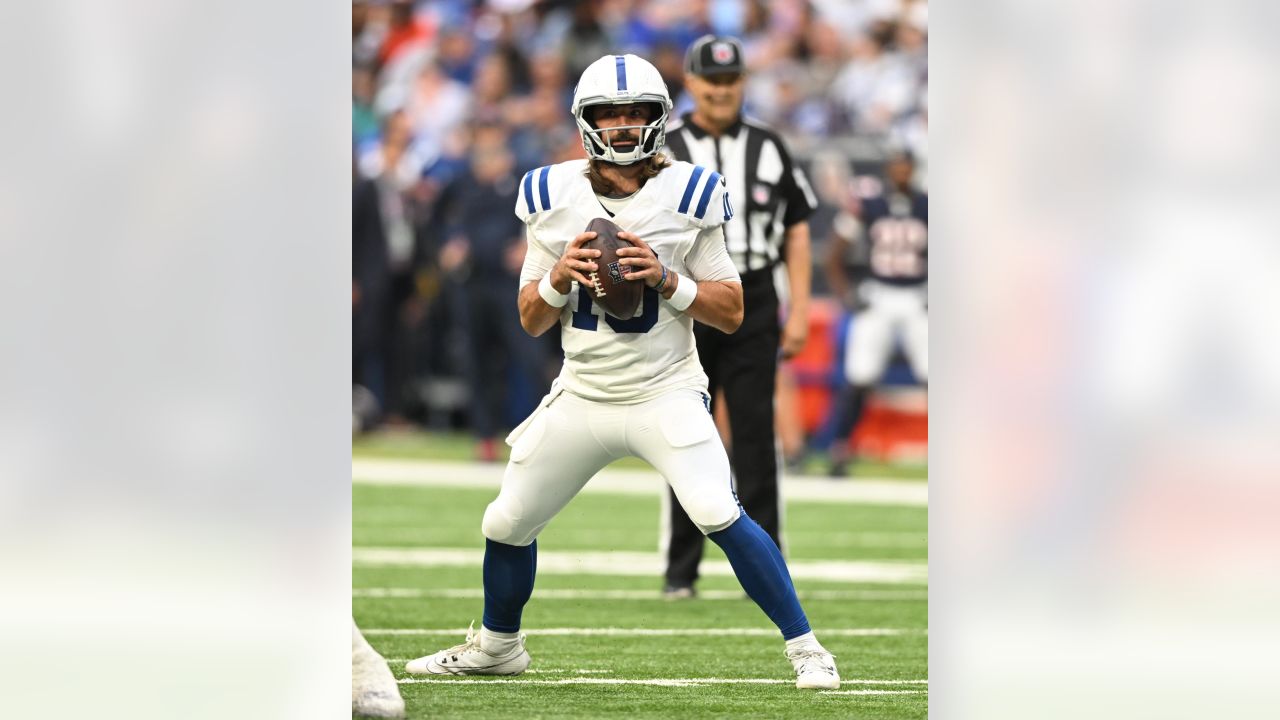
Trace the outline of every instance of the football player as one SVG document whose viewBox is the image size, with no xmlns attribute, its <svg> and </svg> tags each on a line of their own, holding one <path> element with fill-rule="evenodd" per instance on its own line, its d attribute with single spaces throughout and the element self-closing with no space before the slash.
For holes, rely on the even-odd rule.
<svg viewBox="0 0 1280 720">
<path fill-rule="evenodd" d="M 928 256 L 928 195 L 913 187 L 914 163 L 910 154 L 900 150 L 889 157 L 885 167 L 888 191 L 860 200 L 859 221 L 837 222 L 830 250 L 828 271 L 833 289 L 855 313 L 849 324 L 843 370 L 848 383 L 837 402 L 834 440 L 832 446 L 830 475 L 844 476 L 850 455 L 848 438 L 861 418 L 868 395 L 884 373 L 896 345 L 900 340 L 917 380 L 927 384 L 928 366 L 927 260 Z M 859 274 L 866 275 L 860 283 L 852 286 L 848 277 Z"/>
<path fill-rule="evenodd" d="M 485 601 L 482 628 L 459 645 L 407 663 L 410 673 L 444 675 L 512 675 L 524 672 L 531 660 L 520 631 L 522 611 L 533 591 L 538 534 L 600 469 L 624 456 L 644 458 L 661 473 L 696 525 L 723 549 L 745 591 L 778 627 L 801 688 L 837 689 L 840 681 L 832 655 L 818 642 L 801 607 L 781 553 L 762 528 L 743 512 L 731 488 L 729 462 L 708 410 L 707 379 L 696 354 L 692 327 L 695 320 L 732 333 L 743 320 L 743 300 L 739 276 L 727 253 L 721 225 L 733 214 L 723 179 L 716 171 L 663 158 L 664 129 L 673 103 L 656 67 L 634 55 L 609 55 L 589 65 L 577 84 L 571 108 L 588 157 L 533 170 L 523 178 L 515 212 L 527 226 L 528 251 L 521 275 L 518 304 L 523 327 L 538 336 L 559 322 L 565 358 L 562 372 L 536 410 L 506 438 L 512 449 L 499 495 L 486 509 L 481 526 L 486 542 L 483 571 Z M 582 231 L 593 218 L 606 216 L 626 231 L 619 235 L 634 245 L 617 251 L 631 267 L 625 278 L 644 284 L 643 299 L 632 318 L 615 319 L 591 300 L 599 250 L 584 247 L 596 234 Z"/>
</svg>

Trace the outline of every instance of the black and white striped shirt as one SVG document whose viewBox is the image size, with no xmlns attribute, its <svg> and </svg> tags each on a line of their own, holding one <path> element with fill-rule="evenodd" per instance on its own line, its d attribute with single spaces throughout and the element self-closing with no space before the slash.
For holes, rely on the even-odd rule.
<svg viewBox="0 0 1280 720">
<path fill-rule="evenodd" d="M 817 200 L 802 170 L 795 166 L 781 138 L 769 127 L 749 119 L 740 119 L 717 139 L 692 122 L 688 113 L 668 126 L 664 151 L 675 158 L 718 171 L 724 175 L 736 216 L 724 225 L 727 250 L 742 276 L 770 269 L 781 260 L 786 229 L 807 219 L 817 205 Z"/>
</svg>

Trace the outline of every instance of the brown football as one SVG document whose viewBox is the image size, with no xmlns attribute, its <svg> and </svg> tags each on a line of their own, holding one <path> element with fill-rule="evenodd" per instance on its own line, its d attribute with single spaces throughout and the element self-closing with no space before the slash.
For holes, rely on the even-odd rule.
<svg viewBox="0 0 1280 720">
<path fill-rule="evenodd" d="M 583 247 L 600 250 L 602 254 L 596 261 L 598 270 L 588 276 L 597 283 L 595 288 L 588 288 L 593 302 L 598 304 L 609 314 L 620 319 L 631 319 L 635 314 L 643 297 L 644 281 L 625 280 L 623 276 L 630 271 L 630 266 L 616 254 L 620 248 L 633 246 L 629 241 L 619 238 L 618 233 L 623 230 L 610 220 L 603 218 L 595 218 L 588 225 L 585 231 L 597 233 L 597 237 L 586 242 Z"/>
</svg>

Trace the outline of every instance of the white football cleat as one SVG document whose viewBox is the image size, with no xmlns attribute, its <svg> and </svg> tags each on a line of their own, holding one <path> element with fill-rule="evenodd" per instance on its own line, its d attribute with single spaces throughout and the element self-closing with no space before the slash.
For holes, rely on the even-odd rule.
<svg viewBox="0 0 1280 720">
<path fill-rule="evenodd" d="M 435 675 L 517 675 L 525 671 L 530 663 L 530 656 L 525 647 L 525 635 L 520 635 L 515 647 L 508 653 L 497 656 L 485 652 L 481 647 L 479 635 L 469 628 L 465 642 L 437 653 L 410 661 L 406 666 L 408 673 Z"/>
<path fill-rule="evenodd" d="M 352 717 L 401 718 L 405 717 L 405 704 L 399 693 L 398 686 L 395 679 L 383 658 L 366 643 L 363 648 L 353 650 L 352 665 Z"/>
<path fill-rule="evenodd" d="M 786 654 L 797 674 L 796 687 L 802 689 L 817 689 L 834 690 L 839 688 L 840 680 L 833 655 L 820 647 L 816 649 L 806 648 L 788 650 Z"/>
</svg>

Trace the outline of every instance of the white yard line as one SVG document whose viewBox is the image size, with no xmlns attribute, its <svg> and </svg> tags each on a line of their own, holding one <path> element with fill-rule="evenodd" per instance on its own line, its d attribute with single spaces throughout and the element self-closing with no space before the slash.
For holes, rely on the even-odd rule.
<svg viewBox="0 0 1280 720">
<path fill-rule="evenodd" d="M 575 675 L 582 675 L 611 674 L 615 671 L 607 669 L 579 669 L 557 668 L 531 668 L 524 671 L 521 675 L 557 675 L 562 674 Z M 407 663 L 418 658 L 393 658 L 389 657 L 383 659 L 392 667 L 402 666 Z"/>
<path fill-rule="evenodd" d="M 640 685 L 674 687 L 694 687 L 709 684 L 690 680 L 672 679 L 656 679 L 634 680 L 615 678 L 569 678 L 541 680 L 525 679 L 497 680 L 483 680 L 472 678 L 404 678 L 396 681 L 401 684 L 434 683 L 467 684 L 482 684 L 491 683 L 531 685 Z"/>
<path fill-rule="evenodd" d="M 538 573 L 661 577 L 666 561 L 657 553 L 625 552 L 538 552 Z M 787 562 L 793 579 L 878 583 L 926 584 L 928 575 L 927 563 L 917 562 L 868 561 L 792 561 Z M 381 548 L 357 547 L 352 550 L 353 565 L 360 566 L 471 567 L 481 566 L 484 549 L 439 548 Z M 734 576 L 733 570 L 727 561 L 707 561 L 702 563 L 700 573 L 704 576 Z"/>
<path fill-rule="evenodd" d="M 367 484 L 483 488 L 498 488 L 505 468 L 502 464 L 395 459 L 356 458 L 352 460 L 352 476 L 354 482 Z M 839 503 L 913 506 L 926 507 L 928 502 L 928 488 L 926 483 L 917 481 L 899 481 L 863 478 L 844 480 L 798 476 L 783 476 L 781 489 L 785 501 L 814 501 Z M 665 490 L 665 483 L 656 471 L 607 468 L 589 482 L 582 492 L 657 496 Z"/>
<path fill-rule="evenodd" d="M 612 636 L 635 637 L 672 636 L 743 636 L 778 637 L 777 628 L 754 627 L 750 628 L 629 628 L 607 627 L 589 628 L 585 627 L 563 628 L 539 628 L 522 630 L 530 636 Z M 867 636 L 894 636 L 908 634 L 928 634 L 925 629 L 877 628 L 821 628 L 820 633 L 824 636 L 856 637 Z M 423 628 L 362 629 L 362 633 L 367 636 L 465 636 L 468 628 L 435 629 Z"/>
<path fill-rule="evenodd" d="M 495 678 L 489 679 L 446 677 L 414 677 L 397 680 L 401 684 L 442 683 L 455 684 L 487 684 L 491 683 L 541 685 L 613 685 L 692 686 L 735 684 L 790 685 L 795 683 L 795 679 L 761 678 L 657 678 L 640 679 L 602 678 L 514 679 Z M 919 689 L 915 690 L 868 690 L 824 691 L 824 694 L 868 695 L 873 694 L 925 694 L 928 690 Z M 846 680 L 841 683 L 847 685 L 871 685 L 928 684 L 927 680 Z"/>
<path fill-rule="evenodd" d="M 927 548 L 928 542 L 927 529 L 916 532 L 822 532 L 821 537 L 823 544 L 829 547 L 881 548 Z M 793 525 L 787 529 L 792 536 L 799 530 L 804 530 Z"/>
<path fill-rule="evenodd" d="M 414 599 L 423 598 L 462 599 L 484 599 L 483 588 L 471 588 L 428 589 L 412 588 L 354 588 L 351 597 L 380 599 L 391 598 Z M 585 590 L 563 589 L 535 589 L 533 600 L 664 600 L 659 590 Z M 928 600 L 927 590 L 888 591 L 868 590 L 802 590 L 797 593 L 801 600 L 907 601 L 914 600 Z M 742 590 L 699 590 L 697 598 L 704 600 L 747 601 Z"/>
<path fill-rule="evenodd" d="M 865 690 L 851 690 L 819 691 L 819 694 L 826 695 L 918 695 L 927 694 L 928 690 L 889 690 L 867 689 Z"/>
</svg>

